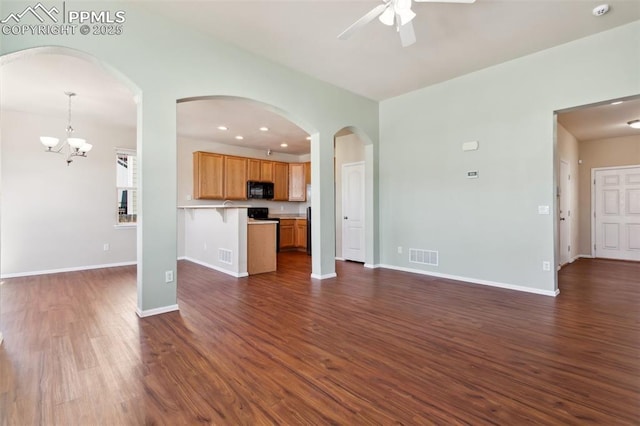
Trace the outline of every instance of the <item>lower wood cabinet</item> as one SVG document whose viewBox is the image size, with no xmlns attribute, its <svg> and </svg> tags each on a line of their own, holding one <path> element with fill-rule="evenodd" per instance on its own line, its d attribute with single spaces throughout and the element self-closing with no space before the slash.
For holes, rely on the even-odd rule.
<svg viewBox="0 0 640 426">
<path fill-rule="evenodd" d="M 282 250 L 289 250 L 287 249 L 305 251 L 307 246 L 307 223 L 306 219 L 295 219 L 280 219 L 280 243 L 279 248 Z"/>
<path fill-rule="evenodd" d="M 280 240 L 279 249 L 287 249 L 294 248 L 295 244 L 295 219 L 280 219 Z"/>
<path fill-rule="evenodd" d="M 275 271 L 277 267 L 276 240 L 276 223 L 252 223 L 248 225 L 247 236 L 247 270 L 249 275 Z"/>
</svg>

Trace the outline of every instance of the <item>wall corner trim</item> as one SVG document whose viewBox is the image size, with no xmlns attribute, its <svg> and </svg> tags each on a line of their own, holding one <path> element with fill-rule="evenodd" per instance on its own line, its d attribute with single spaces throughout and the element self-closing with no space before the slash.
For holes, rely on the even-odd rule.
<svg viewBox="0 0 640 426">
<path fill-rule="evenodd" d="M 178 304 L 173 304 L 175 305 L 171 305 L 163 307 L 146 310 L 141 310 L 137 307 L 136 310 L 137 315 L 141 318 L 162 314 L 179 310 Z"/>
<path fill-rule="evenodd" d="M 458 281 L 468 284 L 477 284 L 494 287 L 548 296 L 556 297 L 559 293 L 559 289 L 553 290 L 545 290 L 511 284 L 460 276 L 446 274 L 403 267 L 385 264 L 382 264 L 378 267 L 406 272 L 431 276 Z"/>
<path fill-rule="evenodd" d="M 333 278 L 337 277 L 337 274 L 335 273 L 332 273 L 323 275 L 315 274 L 311 274 L 311 278 L 321 280 Z"/>
<path fill-rule="evenodd" d="M 237 278 L 241 278 L 249 276 L 248 272 L 244 272 L 236 273 L 238 272 L 228 270 L 211 264 L 204 262 L 186 256 L 181 259 L 209 268 L 226 274 Z"/>
</svg>

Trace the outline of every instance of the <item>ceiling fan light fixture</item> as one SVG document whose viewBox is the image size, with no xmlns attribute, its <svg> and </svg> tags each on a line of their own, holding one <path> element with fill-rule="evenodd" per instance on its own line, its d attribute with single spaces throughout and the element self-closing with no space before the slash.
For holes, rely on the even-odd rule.
<svg viewBox="0 0 640 426">
<path fill-rule="evenodd" d="M 635 129 L 640 129 L 640 119 L 636 119 L 638 120 L 633 120 L 628 122 L 627 124 L 631 127 Z"/>
<path fill-rule="evenodd" d="M 394 7 L 387 7 L 383 13 L 379 16 L 379 21 L 385 25 L 389 26 L 393 26 L 395 18 L 395 12 L 393 8 Z"/>
<path fill-rule="evenodd" d="M 399 25 L 401 26 L 411 22 L 416 15 L 411 9 L 407 9 L 403 10 L 398 10 L 397 15 L 399 21 Z"/>
</svg>

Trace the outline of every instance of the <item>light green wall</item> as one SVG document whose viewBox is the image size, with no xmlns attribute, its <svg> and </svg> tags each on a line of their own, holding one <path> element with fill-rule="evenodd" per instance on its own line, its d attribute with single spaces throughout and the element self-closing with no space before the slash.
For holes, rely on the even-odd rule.
<svg viewBox="0 0 640 426">
<path fill-rule="evenodd" d="M 227 95 L 245 97 L 269 104 L 289 113 L 289 118 L 312 135 L 312 153 L 314 189 L 312 202 L 318 219 L 314 221 L 313 273 L 318 276 L 329 276 L 335 271 L 334 252 L 333 135 L 340 129 L 351 125 L 361 129 L 376 145 L 378 138 L 378 104 L 307 76 L 257 57 L 150 13 L 144 8 L 129 2 L 67 2 L 67 7 L 88 10 L 125 10 L 127 18 L 123 35 L 117 36 L 29 36 L 1 36 L 0 53 L 5 54 L 42 46 L 61 46 L 89 54 L 102 63 L 122 73 L 140 92 L 138 124 L 138 147 L 141 189 L 141 224 L 138 228 L 138 276 L 139 284 L 138 310 L 146 311 L 176 304 L 176 287 L 164 283 L 164 271 L 176 268 L 176 99 L 212 95 Z M 3 1 L 1 13 L 19 12 L 34 2 Z"/>
<path fill-rule="evenodd" d="M 547 205 L 555 212 L 554 111 L 566 108 L 640 93 L 640 21 L 627 25 L 384 101 L 380 104 L 380 251 L 382 264 L 523 287 L 550 294 L 556 289 L 556 272 L 542 272 L 542 261 L 554 262 L 555 215 L 537 215 L 537 205 Z M 408 247 L 440 251 L 439 267 L 426 267 L 408 262 Z M 462 142 L 479 140 L 479 151 L 462 153 Z M 465 179 L 467 170 L 479 170 L 479 179 Z M 404 248 L 403 254 L 396 253 L 398 245 Z"/>
</svg>

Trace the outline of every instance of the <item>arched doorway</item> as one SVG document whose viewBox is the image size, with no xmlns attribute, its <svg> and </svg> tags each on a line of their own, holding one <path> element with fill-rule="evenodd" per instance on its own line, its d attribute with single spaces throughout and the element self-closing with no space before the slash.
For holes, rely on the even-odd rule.
<svg viewBox="0 0 640 426">
<path fill-rule="evenodd" d="M 134 84 L 120 73 L 85 53 L 68 48 L 48 47 L 31 49 L 6 55 L 0 59 L 3 81 L 1 98 L 2 118 L 2 211 L 1 220 L 2 236 L 0 268 L 3 278 L 135 264 L 137 260 L 137 239 L 133 209 L 126 226 L 118 220 L 116 169 L 117 165 L 116 148 L 135 152 L 137 144 L 137 106 L 134 98 L 140 93 Z M 67 128 L 70 124 L 73 128 L 73 136 L 86 139 L 93 147 L 84 157 L 48 154 L 38 139 L 42 136 L 60 137 L 60 148 L 68 135 Z M 64 92 L 73 92 L 76 96 L 69 96 Z"/>
</svg>

